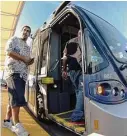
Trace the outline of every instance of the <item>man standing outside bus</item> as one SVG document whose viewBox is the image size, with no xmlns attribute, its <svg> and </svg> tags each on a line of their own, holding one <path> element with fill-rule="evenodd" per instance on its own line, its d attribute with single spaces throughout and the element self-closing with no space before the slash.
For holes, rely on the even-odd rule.
<svg viewBox="0 0 127 136">
<path fill-rule="evenodd" d="M 6 50 L 5 71 L 5 77 L 7 82 L 9 98 L 9 104 L 7 108 L 6 116 L 3 123 L 3 126 L 9 128 L 19 136 L 21 135 L 28 136 L 29 134 L 24 128 L 22 124 L 20 122 L 19 117 L 20 107 L 22 107 L 26 105 L 25 96 L 25 85 L 27 78 L 28 70 L 28 66 L 34 63 L 34 59 L 30 58 L 30 48 L 27 44 L 26 42 L 31 33 L 31 28 L 28 26 L 24 26 L 22 29 L 20 38 L 15 36 L 9 39 L 7 43 Z M 12 116 L 14 126 L 12 126 L 11 118 Z"/>
</svg>

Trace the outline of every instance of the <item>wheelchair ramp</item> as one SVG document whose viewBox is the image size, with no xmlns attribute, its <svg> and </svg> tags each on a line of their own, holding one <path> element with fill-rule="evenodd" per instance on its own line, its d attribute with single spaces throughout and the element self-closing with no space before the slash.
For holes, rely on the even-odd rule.
<svg viewBox="0 0 127 136">
<path fill-rule="evenodd" d="M 65 127 L 74 132 L 80 135 L 82 135 L 84 133 L 85 129 L 85 124 L 84 119 L 80 125 L 80 123 L 76 123 L 76 124 L 72 122 L 71 121 L 70 117 L 72 113 L 72 111 L 67 111 L 69 112 L 65 112 L 57 114 L 50 114 L 50 118 L 54 121 L 60 124 L 64 127 Z"/>
</svg>

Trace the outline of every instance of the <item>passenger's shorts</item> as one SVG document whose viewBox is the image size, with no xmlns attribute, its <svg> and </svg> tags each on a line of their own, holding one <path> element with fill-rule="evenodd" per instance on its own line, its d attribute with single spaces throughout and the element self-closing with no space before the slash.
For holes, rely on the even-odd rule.
<svg viewBox="0 0 127 136">
<path fill-rule="evenodd" d="M 20 74 L 16 74 L 18 73 L 11 75 L 10 77 L 6 79 L 8 88 L 9 100 L 9 105 L 13 107 L 17 106 L 20 107 L 24 106 L 26 105 L 25 96 L 24 97 L 25 93 L 25 82 L 20 76 Z"/>
</svg>

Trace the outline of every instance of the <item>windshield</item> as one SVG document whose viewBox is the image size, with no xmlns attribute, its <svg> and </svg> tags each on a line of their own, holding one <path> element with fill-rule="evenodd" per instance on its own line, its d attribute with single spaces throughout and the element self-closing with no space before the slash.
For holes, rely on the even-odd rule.
<svg viewBox="0 0 127 136">
<path fill-rule="evenodd" d="M 92 1 L 87 2 L 83 1 L 85 2 L 72 2 L 75 4 L 81 7 L 89 16 L 105 40 L 112 53 L 115 57 L 115 58 L 121 62 L 127 62 L 127 52 L 126 54 L 127 46 L 127 26 L 126 28 L 127 20 L 126 16 L 127 14 L 127 2 L 96 2 Z M 103 17 L 106 21 L 100 18 L 98 16 Z M 86 9 L 92 12 L 91 13 L 85 10 Z M 106 22 L 107 21 L 110 22 L 112 25 Z M 114 25 L 115 27 L 115 28 L 113 27 Z M 116 28 L 118 29 L 115 29 Z"/>
<path fill-rule="evenodd" d="M 96 27 L 97 28 L 104 39 L 112 53 L 118 61 L 123 62 L 127 62 L 127 40 L 117 29 L 107 22 L 97 16 L 96 16 L 93 14 L 87 11 L 85 11 L 89 16 Z"/>
<path fill-rule="evenodd" d="M 83 8 L 84 9 L 85 9 L 97 15 L 107 21 L 114 26 L 127 38 L 127 1 L 72 1 L 71 3 Z"/>
</svg>

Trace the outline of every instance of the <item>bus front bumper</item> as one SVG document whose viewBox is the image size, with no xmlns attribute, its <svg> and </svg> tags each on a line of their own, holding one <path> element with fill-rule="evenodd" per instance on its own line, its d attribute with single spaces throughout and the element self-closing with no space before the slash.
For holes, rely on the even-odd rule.
<svg viewBox="0 0 127 136">
<path fill-rule="evenodd" d="M 127 136 L 127 102 L 121 103 L 122 104 L 110 105 L 102 104 L 94 101 L 90 101 L 89 105 L 91 110 L 90 109 L 91 115 L 90 113 L 91 122 L 91 126 L 92 132 L 96 132 L 103 135 L 108 136 Z M 98 127 L 95 126 L 95 123 L 99 123 L 97 124 L 96 124 Z"/>
</svg>

